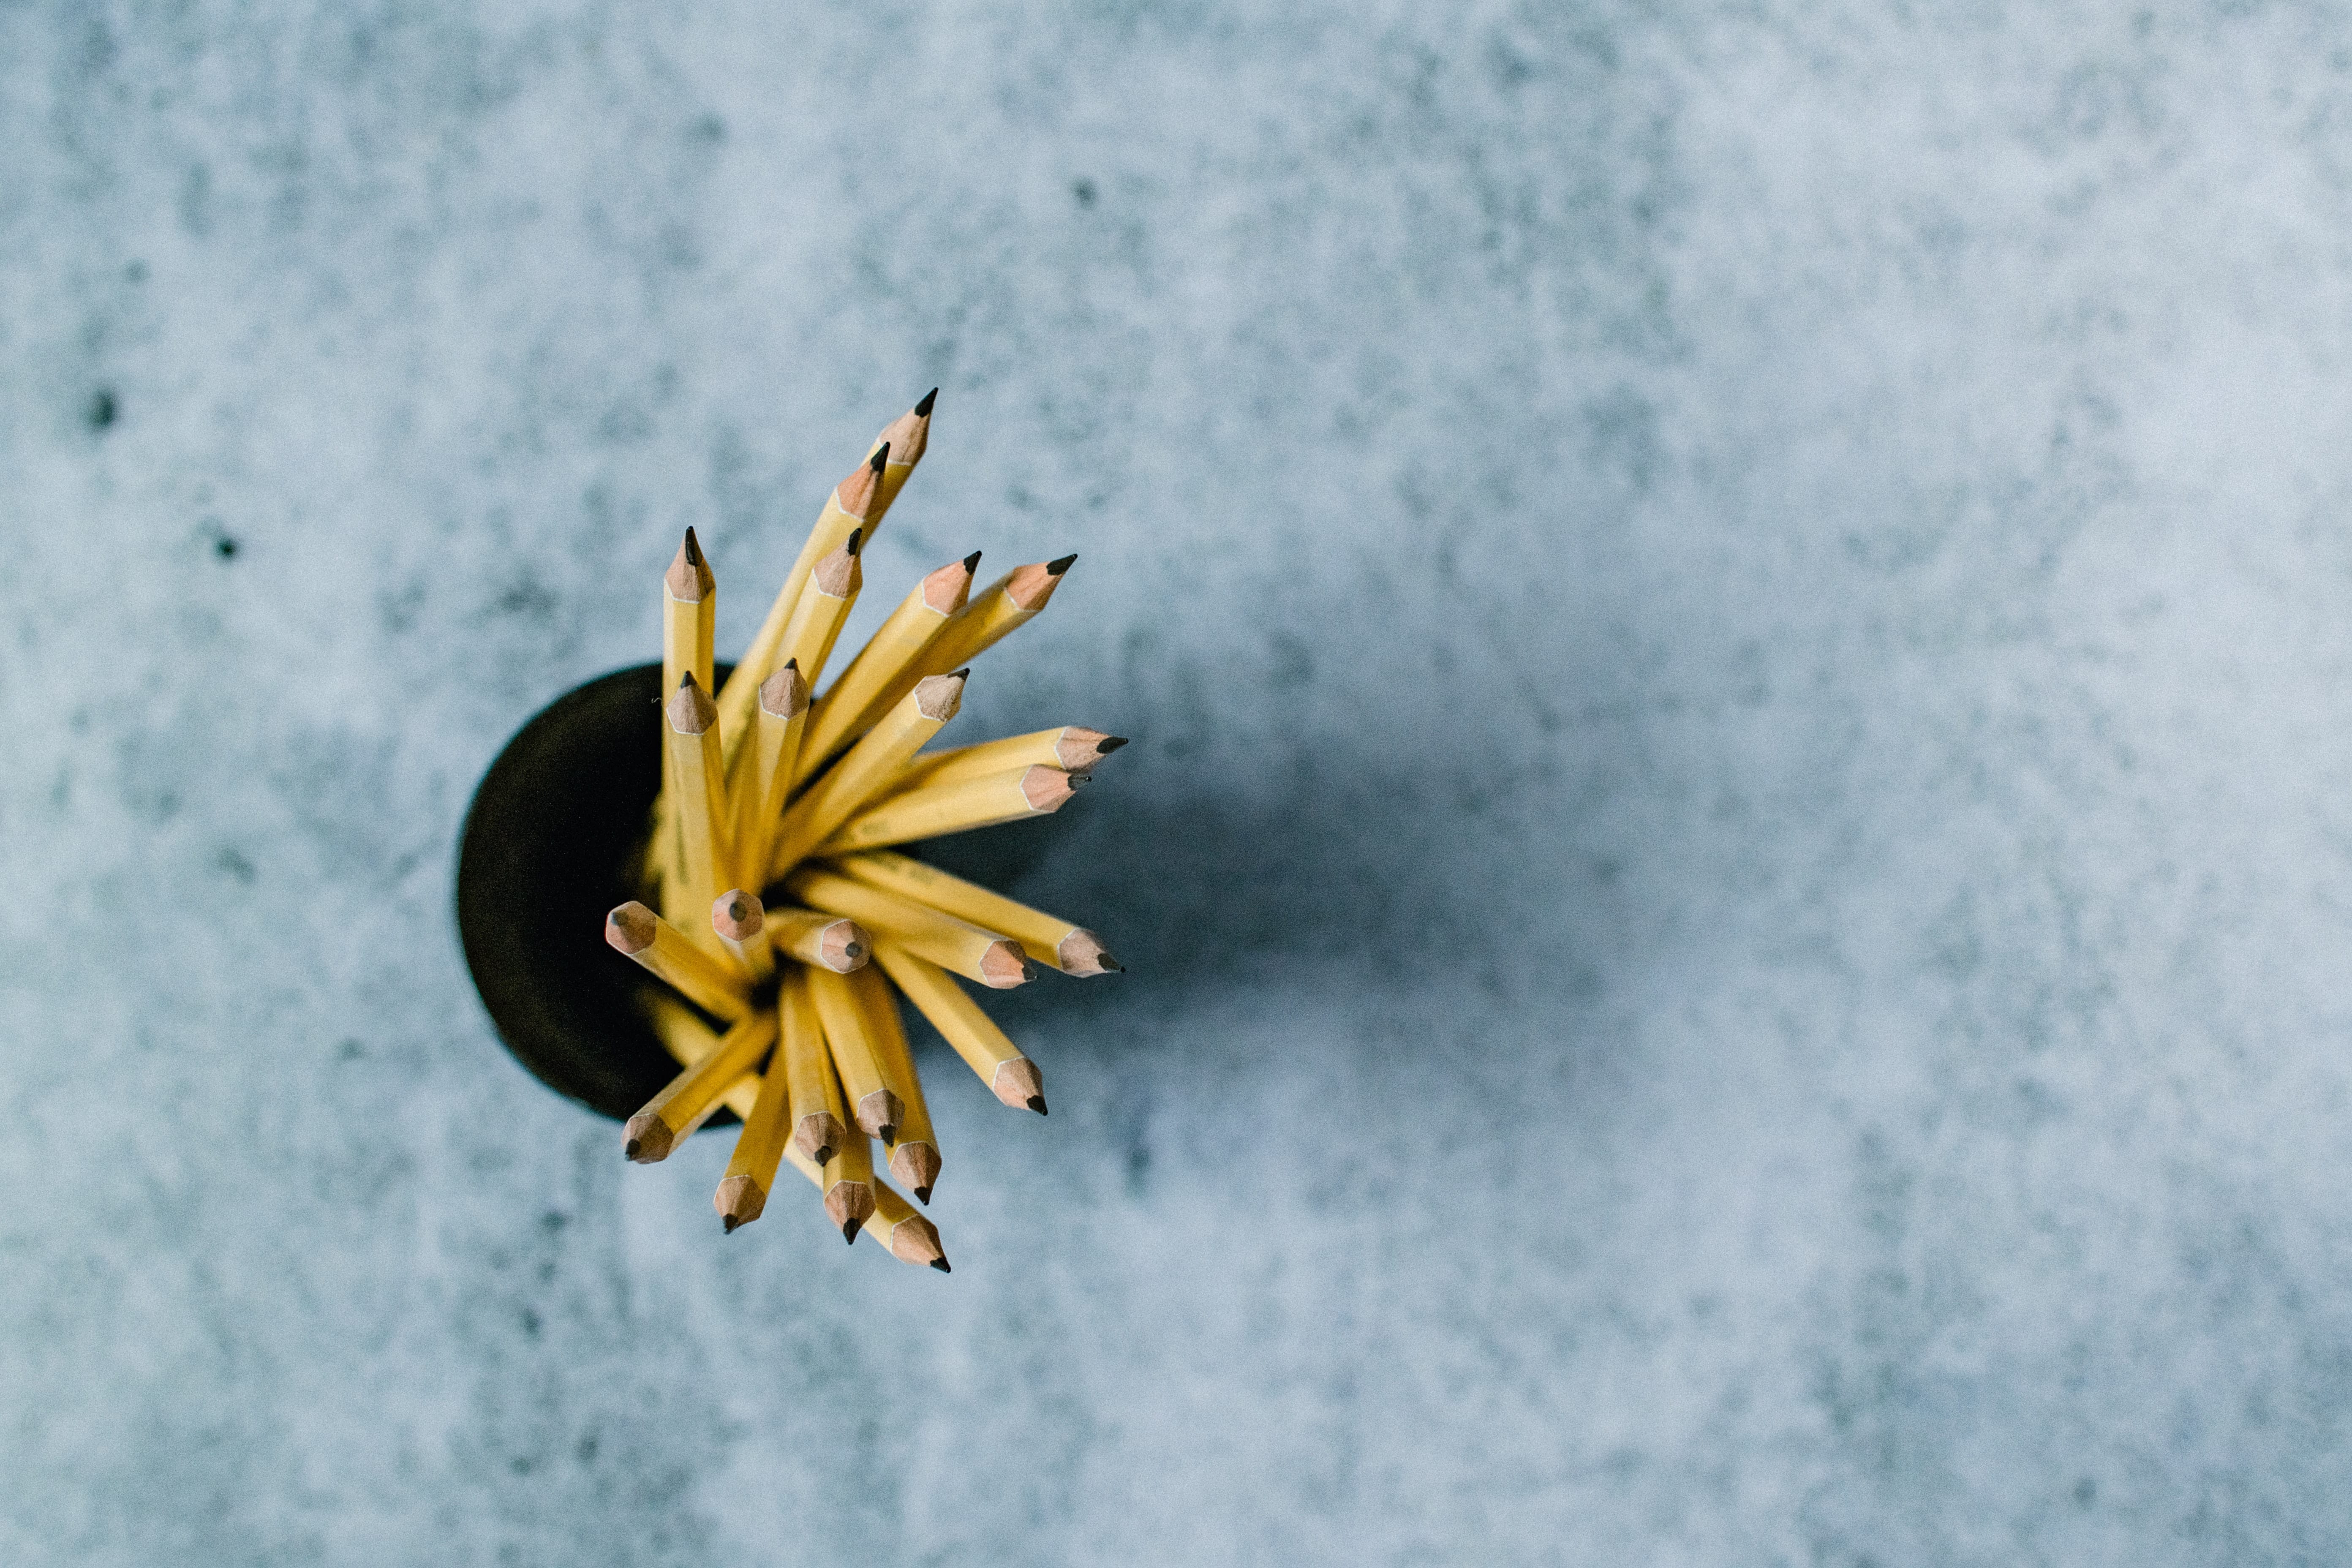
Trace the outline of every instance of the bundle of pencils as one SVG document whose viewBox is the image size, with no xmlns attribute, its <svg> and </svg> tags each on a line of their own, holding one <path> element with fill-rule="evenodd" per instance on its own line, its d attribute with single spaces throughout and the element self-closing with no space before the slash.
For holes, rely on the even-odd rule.
<svg viewBox="0 0 2352 1568">
<path fill-rule="evenodd" d="M 862 584 L 861 553 L 926 450 L 936 389 L 880 434 L 865 461 L 834 489 L 754 640 L 723 688 L 713 691 L 714 577 L 690 528 L 663 582 L 663 777 L 643 861 L 644 897 L 609 911 L 605 939 L 664 984 L 643 991 L 648 1020 L 683 1070 L 625 1124 L 625 1152 L 633 1162 L 660 1161 L 725 1104 L 743 1123 L 714 1204 L 729 1233 L 760 1216 L 784 1161 L 816 1184 L 826 1214 L 849 1242 L 876 1226 L 891 1254 L 948 1271 L 937 1227 L 878 1176 L 872 1139 L 886 1146 L 885 1168 L 928 1205 L 942 1161 L 899 1012 L 902 994 L 1004 1105 L 1046 1114 L 1040 1068 L 987 1017 L 961 981 L 1001 990 L 1026 983 L 1038 963 L 1080 977 L 1120 969 L 1092 932 L 894 851 L 891 846 L 1055 812 L 1125 740 L 1074 725 L 929 752 L 922 750 L 958 711 L 971 659 L 1045 609 L 1076 557 L 1021 566 L 975 592 L 978 552 L 925 575 L 820 696 L 812 697 Z"/>
</svg>

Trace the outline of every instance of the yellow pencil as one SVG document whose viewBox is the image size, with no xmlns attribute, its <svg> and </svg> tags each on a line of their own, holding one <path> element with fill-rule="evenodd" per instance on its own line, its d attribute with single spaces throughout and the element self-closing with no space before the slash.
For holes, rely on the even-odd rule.
<svg viewBox="0 0 2352 1568">
<path fill-rule="evenodd" d="M 872 1026 L 848 978 L 819 968 L 805 971 L 831 1056 L 839 1077 L 844 1098 L 858 1129 L 887 1142 L 894 1140 L 904 1104 L 884 1078 L 872 1037 Z"/>
<path fill-rule="evenodd" d="M 877 944 L 877 960 L 893 981 L 1004 1105 L 1047 1114 L 1040 1068 L 1013 1044 L 947 971 L 886 941 Z"/>
<path fill-rule="evenodd" d="M 767 979 L 774 968 L 774 949 L 765 931 L 764 910 L 760 899 L 740 888 L 721 894 L 712 904 L 710 918 L 713 932 L 755 985 Z"/>
<path fill-rule="evenodd" d="M 734 882 L 728 838 L 717 708 L 689 670 L 666 703 L 664 743 L 680 847 L 679 873 L 686 899 L 705 904 L 721 889 Z"/>
<path fill-rule="evenodd" d="M 818 561 L 843 548 L 851 534 L 863 529 L 870 542 L 868 518 L 887 465 L 887 452 L 879 448 L 832 490 L 780 592 L 719 698 L 723 731 L 733 734 L 746 731 L 757 687 L 782 661 L 781 644 L 804 584 Z"/>
<path fill-rule="evenodd" d="M 929 785 L 885 797 L 850 816 L 818 844 L 812 853 L 827 856 L 929 838 L 1054 813 L 1061 808 L 1088 776 L 1040 764 L 964 781 Z"/>
<path fill-rule="evenodd" d="M 850 984 L 866 1014 L 871 1041 L 883 1079 L 902 1103 L 888 1162 L 890 1174 L 907 1184 L 926 1205 L 942 1164 L 938 1144 L 895 996 L 880 972 L 868 968 L 850 977 Z"/>
<path fill-rule="evenodd" d="M 877 525 L 896 499 L 928 448 L 928 434 L 939 389 L 934 387 L 908 412 L 884 429 L 876 439 L 873 449 L 885 451 L 887 457 L 876 501 L 868 515 Z"/>
<path fill-rule="evenodd" d="M 760 1084 L 751 1113 L 744 1118 L 726 1173 L 714 1194 L 714 1206 L 721 1218 L 727 1234 L 761 1217 L 793 1123 L 788 1072 L 782 1049 L 776 1049 Z"/>
<path fill-rule="evenodd" d="M 1129 744 L 1127 739 L 1079 726 L 1066 726 L 987 742 L 917 754 L 889 787 L 893 795 L 926 786 L 961 782 L 1036 765 L 1045 765 L 1074 773 L 1089 773 L 1105 756 Z"/>
<path fill-rule="evenodd" d="M 824 762 L 868 731 L 919 676 L 919 672 L 893 686 L 966 599 L 980 554 L 976 552 L 929 573 L 900 604 L 813 708 L 794 773 L 795 785 L 811 776 Z"/>
<path fill-rule="evenodd" d="M 804 971 L 788 966 L 779 997 L 781 1035 L 777 1056 L 785 1067 L 795 1118 L 793 1142 L 804 1156 L 821 1166 L 847 1135 L 820 1020 Z"/>
<path fill-rule="evenodd" d="M 959 710 L 967 672 L 960 671 L 922 680 L 826 773 L 801 794 L 785 813 L 770 860 L 769 878 L 773 880 L 803 858 L 845 821 Z M 801 754 L 805 757 L 810 750 L 804 738 Z"/>
<path fill-rule="evenodd" d="M 877 1181 L 873 1184 L 874 1219 L 877 1233 L 893 1255 L 904 1262 L 918 1266 L 926 1265 L 945 1274 L 952 1271 L 944 1255 L 937 1227 L 886 1184 Z"/>
<path fill-rule="evenodd" d="M 625 1128 L 625 1154 L 636 1163 L 658 1163 L 718 1109 L 723 1094 L 746 1072 L 751 1069 L 774 1041 L 778 1023 L 772 1009 L 763 1008 L 749 1013 L 728 1031 L 718 1049 L 678 1074 L 647 1105 L 630 1118 Z"/>
<path fill-rule="evenodd" d="M 790 777 L 804 727 L 808 705 L 806 689 L 795 662 L 789 660 L 759 688 L 753 743 L 731 789 L 739 804 L 735 820 L 736 866 L 743 876 L 755 879 L 763 872 L 784 807 Z"/>
<path fill-rule="evenodd" d="M 605 934 L 609 944 L 676 988 L 689 1000 L 722 1020 L 732 1021 L 744 1016 L 749 1005 L 750 984 L 745 974 L 733 971 L 641 902 L 630 900 L 608 912 Z"/>
<path fill-rule="evenodd" d="M 813 864 L 797 869 L 784 884 L 792 893 L 814 909 L 854 919 L 877 937 L 995 989 L 1011 989 L 1030 978 L 1024 947 L 1003 933 L 971 924 L 911 898 Z"/>
<path fill-rule="evenodd" d="M 1003 933 L 1019 943 L 1028 956 L 1076 977 L 1122 971 L 1096 933 L 904 855 L 886 850 L 856 853 L 825 863 L 841 873 L 876 888 L 926 905 L 977 927 Z"/>
<path fill-rule="evenodd" d="M 860 1229 L 875 1212 L 877 1182 L 874 1175 L 871 1145 L 865 1132 L 851 1131 L 836 1145 L 830 1159 L 824 1162 L 817 1180 L 825 1211 L 842 1233 L 845 1243 L 854 1243 Z M 835 1093 L 837 1101 L 843 1091 L 836 1086 Z M 826 1069 L 829 1079 L 835 1071 L 829 1064 Z"/>
<path fill-rule="evenodd" d="M 1044 610 L 1076 558 L 1074 552 L 1051 562 L 1021 565 L 984 590 L 976 591 L 924 655 L 920 675 L 964 665 Z"/>
<path fill-rule="evenodd" d="M 677 689 L 683 676 L 691 671 L 706 691 L 711 687 L 714 673 L 715 580 L 689 526 L 678 552 L 664 575 L 663 610 L 663 698 Z M 657 795 L 648 859 L 648 871 L 666 879 L 675 874 L 680 850 L 671 793 L 666 788 Z"/>
<path fill-rule="evenodd" d="M 863 968 L 870 957 L 871 939 L 854 921 L 829 913 L 797 908 L 781 908 L 765 911 L 770 938 L 776 951 L 807 964 L 820 966 L 843 974 Z"/>
</svg>

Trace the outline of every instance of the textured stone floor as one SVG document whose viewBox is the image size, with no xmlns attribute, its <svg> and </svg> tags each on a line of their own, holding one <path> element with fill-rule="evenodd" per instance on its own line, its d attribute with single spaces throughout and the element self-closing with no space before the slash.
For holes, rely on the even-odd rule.
<svg viewBox="0 0 2352 1568">
<path fill-rule="evenodd" d="M 0 7 L 0 1562 L 16 1564 L 936 1563 L 1941 1564 L 2332 1563 L 2352 1556 L 2352 32 L 2319 6 L 1276 5 L 460 6 Z M 726 1142 L 627 1168 L 614 1127 L 544 1093 L 500 1052 L 471 993 L 449 915 L 457 826 L 503 739 L 559 691 L 655 650 L 656 575 L 689 523 L 712 549 L 723 649 L 745 639 L 820 500 L 878 425 L 940 384 L 932 453 L 872 550 L 860 626 L 950 553 L 1082 557 L 1050 615 L 981 662 L 960 727 L 971 738 L 1076 721 L 1139 737 L 1063 816 L 953 853 L 1112 939 L 1127 979 L 1034 984 L 1000 1010 L 1049 1072 L 1051 1121 L 1003 1113 L 929 1043 L 950 1279 L 831 1241 L 807 1202 L 724 1239 L 709 1206 Z"/>
</svg>

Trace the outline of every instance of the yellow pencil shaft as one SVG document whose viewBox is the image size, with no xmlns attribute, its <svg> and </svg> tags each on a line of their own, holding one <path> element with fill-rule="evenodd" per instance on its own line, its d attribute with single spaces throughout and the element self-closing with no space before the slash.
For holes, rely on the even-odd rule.
<svg viewBox="0 0 2352 1568">
<path fill-rule="evenodd" d="M 800 746 L 808 714 L 804 706 L 789 718 L 781 718 L 755 703 L 753 747 L 736 791 L 739 805 L 736 826 L 736 864 L 743 876 L 758 879 L 767 865 L 783 812 L 793 765 Z"/>
<path fill-rule="evenodd" d="M 709 690 L 714 674 L 715 594 L 706 594 L 698 600 L 683 601 L 674 596 L 665 585 L 663 598 L 664 696 L 677 689 L 681 674 L 690 670 L 703 689 Z"/>
<path fill-rule="evenodd" d="M 961 681 L 940 677 L 938 687 L 925 681 L 912 689 L 821 779 L 802 793 L 785 813 L 769 863 L 770 880 L 806 856 L 846 819 L 955 713 L 961 700 Z M 813 749 L 804 735 L 800 756 L 804 760 Z"/>
<path fill-rule="evenodd" d="M 775 1039 L 776 1021 L 773 1010 L 762 1008 L 746 1015 L 722 1037 L 716 1049 L 676 1076 L 639 1113 L 654 1115 L 670 1129 L 676 1141 L 681 1142 L 712 1114 L 737 1079 L 753 1069 Z"/>
<path fill-rule="evenodd" d="M 652 943 L 628 955 L 709 1013 L 730 1022 L 743 1016 L 748 1006 L 749 984 L 746 976 L 727 965 L 667 920 L 656 917 Z"/>
<path fill-rule="evenodd" d="M 734 883 L 729 850 L 719 732 L 715 725 L 698 734 L 682 733 L 672 724 L 665 726 L 665 744 L 680 833 L 681 863 L 678 868 L 687 901 L 707 903 Z"/>
<path fill-rule="evenodd" d="M 946 970 L 886 941 L 877 942 L 877 960 L 899 989 L 994 1094 L 998 1071 L 1005 1063 L 1026 1060 L 1025 1056 Z"/>
<path fill-rule="evenodd" d="M 782 1029 L 778 1057 L 787 1068 L 787 1080 L 793 1102 L 795 1120 L 829 1110 L 839 1120 L 840 1111 L 829 1104 L 827 1090 L 830 1076 L 821 1020 L 809 988 L 805 970 L 788 965 L 779 996 L 779 1009 Z"/>
<path fill-rule="evenodd" d="M 811 866 L 795 873 L 786 884 L 793 893 L 817 910 L 850 918 L 866 927 L 879 941 L 888 941 L 954 972 L 990 984 L 996 979 L 983 968 L 991 948 L 1004 939 L 1002 934 L 966 922 L 916 900 L 835 872 Z"/>
<path fill-rule="evenodd" d="M 829 492 L 821 512 L 767 615 L 719 698 L 721 729 L 730 733 L 746 733 L 759 683 L 781 665 L 782 638 L 808 578 L 818 560 L 845 546 L 850 534 L 866 524 L 841 510 L 837 487 Z"/>
<path fill-rule="evenodd" d="M 775 1173 L 793 1129 L 793 1105 L 784 1053 L 777 1049 L 760 1080 L 751 1112 L 742 1117 L 743 1125 L 725 1175 L 748 1175 L 765 1193 L 772 1191 Z"/>
<path fill-rule="evenodd" d="M 1008 574 L 982 591 L 975 592 L 924 654 L 925 673 L 936 673 L 965 665 L 1036 615 L 1045 605 L 1024 609 L 1006 591 L 1015 574 Z"/>
<path fill-rule="evenodd" d="M 865 1010 L 845 977 L 814 967 L 806 972 L 830 1056 L 839 1078 L 844 1099 L 850 1114 L 849 1125 L 877 1135 L 885 1124 L 895 1128 L 885 1102 L 876 1097 L 893 1093 L 882 1073 Z"/>
<path fill-rule="evenodd" d="M 911 858 L 887 850 L 850 854 L 831 864 L 842 874 L 873 887 L 929 906 L 950 917 L 985 930 L 997 931 L 1019 942 L 1030 958 L 1061 968 L 1060 943 L 1079 928 L 1072 922 L 1039 910 Z"/>
<path fill-rule="evenodd" d="M 674 997 L 656 992 L 646 992 L 641 999 L 646 1019 L 673 1058 L 689 1067 L 704 1059 L 719 1046 L 720 1037 L 702 1018 Z M 755 1110 L 762 1077 L 747 1071 L 719 1095 L 720 1102 L 747 1122 Z M 794 1162 L 813 1182 L 818 1179 L 813 1165 L 803 1158 Z"/>
<path fill-rule="evenodd" d="M 806 779 L 821 764 L 875 724 L 869 712 L 893 678 L 908 666 L 945 623 L 946 617 L 931 607 L 919 583 L 856 656 L 830 689 L 815 703 L 795 772 L 795 784 Z"/>
<path fill-rule="evenodd" d="M 834 855 L 935 837 L 1047 814 L 1068 797 L 1064 790 L 1042 811 L 1034 803 L 1036 764 L 971 780 L 936 784 L 889 795 L 854 814 L 818 844 L 814 853 Z M 1067 777 L 1061 769 L 1047 769 L 1047 773 Z"/>
<path fill-rule="evenodd" d="M 866 1018 L 875 1057 L 884 1082 L 902 1101 L 902 1112 L 897 1127 L 896 1142 L 920 1142 L 938 1145 L 898 1004 L 889 984 L 879 972 L 868 967 L 847 977 Z"/>
<path fill-rule="evenodd" d="M 858 940 L 856 923 L 842 916 L 823 911 L 786 906 L 769 912 L 769 934 L 776 951 L 802 963 L 840 972 L 861 966 L 868 953 L 865 943 Z M 836 953 L 826 952 L 827 932 L 845 924 L 851 928 L 847 935 L 856 951 Z"/>
</svg>

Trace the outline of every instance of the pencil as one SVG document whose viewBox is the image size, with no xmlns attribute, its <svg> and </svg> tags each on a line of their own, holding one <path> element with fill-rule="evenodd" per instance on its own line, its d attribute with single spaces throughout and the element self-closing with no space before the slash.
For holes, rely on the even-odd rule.
<svg viewBox="0 0 2352 1568">
<path fill-rule="evenodd" d="M 677 824 L 681 858 L 678 868 L 688 898 L 704 902 L 731 882 L 717 707 L 689 670 L 665 704 L 665 750 Z"/>
<path fill-rule="evenodd" d="M 925 904 L 968 923 L 1002 933 L 1019 942 L 1027 955 L 1075 977 L 1122 971 L 1095 933 L 905 855 L 883 850 L 847 855 L 831 864 L 837 871 L 869 885 Z"/>
<path fill-rule="evenodd" d="M 869 1140 L 863 1131 L 849 1131 L 835 1148 L 832 1158 L 824 1163 L 818 1182 L 825 1211 L 843 1235 L 845 1243 L 854 1243 L 860 1229 L 875 1213 L 877 1187 Z"/>
<path fill-rule="evenodd" d="M 789 780 L 803 731 L 808 706 L 806 689 L 796 662 L 790 659 L 759 687 L 753 742 L 746 763 L 739 763 L 732 789 L 739 802 L 735 823 L 736 863 L 741 875 L 753 878 L 762 875 L 784 806 Z"/>
<path fill-rule="evenodd" d="M 782 662 L 781 644 L 804 584 L 817 562 L 843 548 L 853 532 L 863 530 L 868 542 L 872 537 L 867 517 L 877 495 L 888 453 L 878 448 L 833 489 L 772 606 L 719 697 L 722 730 L 736 734 L 746 729 L 758 684 Z"/>
<path fill-rule="evenodd" d="M 937 1227 L 886 1184 L 877 1181 L 873 1185 L 874 1218 L 878 1235 L 894 1257 L 911 1265 L 926 1265 L 943 1273 L 952 1272 L 943 1252 Z"/>
<path fill-rule="evenodd" d="M 763 1008 L 748 1013 L 723 1036 L 718 1049 L 679 1073 L 625 1125 L 625 1154 L 635 1163 L 655 1163 L 666 1158 L 677 1143 L 692 1133 L 719 1107 L 722 1094 L 758 1062 L 775 1039 L 777 1023 L 773 1010 Z"/>
<path fill-rule="evenodd" d="M 863 584 L 858 555 L 863 530 L 853 530 L 844 546 L 821 559 L 807 578 L 775 651 L 779 668 L 795 668 L 806 694 L 814 689 Z M 730 731 L 724 752 L 731 789 L 745 776 L 745 738 Z"/>
<path fill-rule="evenodd" d="M 976 552 L 929 573 L 892 613 L 812 710 L 794 776 L 796 784 L 872 727 L 922 674 L 919 670 L 893 685 L 922 654 L 953 612 L 964 605 L 981 552 Z"/>
<path fill-rule="evenodd" d="M 1076 558 L 1074 552 L 1050 562 L 1020 566 L 983 590 L 974 594 L 925 656 L 927 673 L 964 665 L 1044 610 Z"/>
<path fill-rule="evenodd" d="M 665 698 L 678 688 L 682 677 L 690 670 L 707 691 L 714 675 L 715 580 L 689 526 L 677 552 L 663 576 L 663 682 L 660 689 Z M 672 800 L 666 789 L 657 795 L 650 857 L 655 871 L 666 877 L 675 872 L 680 849 Z"/>
<path fill-rule="evenodd" d="M 788 966 L 779 997 L 781 1036 L 777 1057 L 784 1064 L 795 1117 L 793 1143 L 803 1155 L 819 1165 L 833 1158 L 833 1152 L 846 1137 L 839 1098 L 818 1016 L 804 972 Z"/>
<path fill-rule="evenodd" d="M 712 904 L 710 918 L 713 931 L 755 984 L 767 979 L 774 968 L 774 949 L 765 931 L 764 910 L 759 898 L 739 888 L 721 894 Z"/>
<path fill-rule="evenodd" d="M 800 795 L 784 815 L 769 863 L 771 880 L 787 871 L 846 819 L 960 709 L 966 671 L 929 678 L 919 683 L 825 774 Z M 805 758 L 811 750 L 804 736 L 801 755 Z"/>
<path fill-rule="evenodd" d="M 1029 979 L 1025 952 L 1021 944 L 997 931 L 969 923 L 907 896 L 815 866 L 805 866 L 787 879 L 786 889 L 813 908 L 853 919 L 880 938 L 994 989 L 1011 989 Z"/>
<path fill-rule="evenodd" d="M 888 795 L 850 816 L 820 842 L 813 853 L 828 856 L 939 837 L 1054 813 L 1063 806 L 1088 776 L 1039 764 L 965 781 L 929 785 Z"/>
<path fill-rule="evenodd" d="M 751 1113 L 745 1117 L 726 1173 L 714 1194 L 714 1205 L 728 1234 L 761 1216 L 793 1125 L 789 1079 L 783 1050 L 777 1048 L 761 1078 Z"/>
<path fill-rule="evenodd" d="M 1040 764 L 1075 773 L 1088 773 L 1106 756 L 1128 744 L 1128 740 L 1080 726 L 1066 726 L 986 742 L 918 754 L 889 786 L 893 795 L 925 786 L 960 782 Z"/>
<path fill-rule="evenodd" d="M 1048 1113 L 1042 1091 L 1042 1072 L 958 984 L 949 972 L 886 941 L 877 944 L 877 958 L 885 972 L 1004 1105 Z"/>
<path fill-rule="evenodd" d="M 877 496 L 868 516 L 877 524 L 899 493 L 927 449 L 929 430 L 939 389 L 934 387 L 908 412 L 889 425 L 877 437 L 874 448 L 886 451 L 887 459 L 882 473 Z"/>
<path fill-rule="evenodd" d="M 904 1104 L 883 1076 L 866 1011 L 847 978 L 822 969 L 807 969 L 806 973 L 846 1105 L 858 1129 L 887 1142 L 894 1142 Z"/>
<path fill-rule="evenodd" d="M 881 973 L 868 968 L 850 977 L 850 984 L 865 1011 L 876 1058 L 884 1080 L 898 1097 L 902 1106 L 889 1155 L 888 1168 L 892 1175 L 908 1185 L 920 1202 L 927 1205 L 941 1165 L 938 1143 L 895 996 Z"/>
<path fill-rule="evenodd" d="M 720 1019 L 730 1022 L 744 1016 L 749 1005 L 749 982 L 743 974 L 733 972 L 641 902 L 631 900 L 608 912 L 605 934 L 609 944 L 676 988 L 690 1001 Z"/>
<path fill-rule="evenodd" d="M 870 957 L 871 939 L 854 921 L 832 914 L 799 908 L 781 908 L 766 911 L 770 937 L 776 950 L 806 964 L 817 965 L 844 974 L 863 968 Z"/>
</svg>

